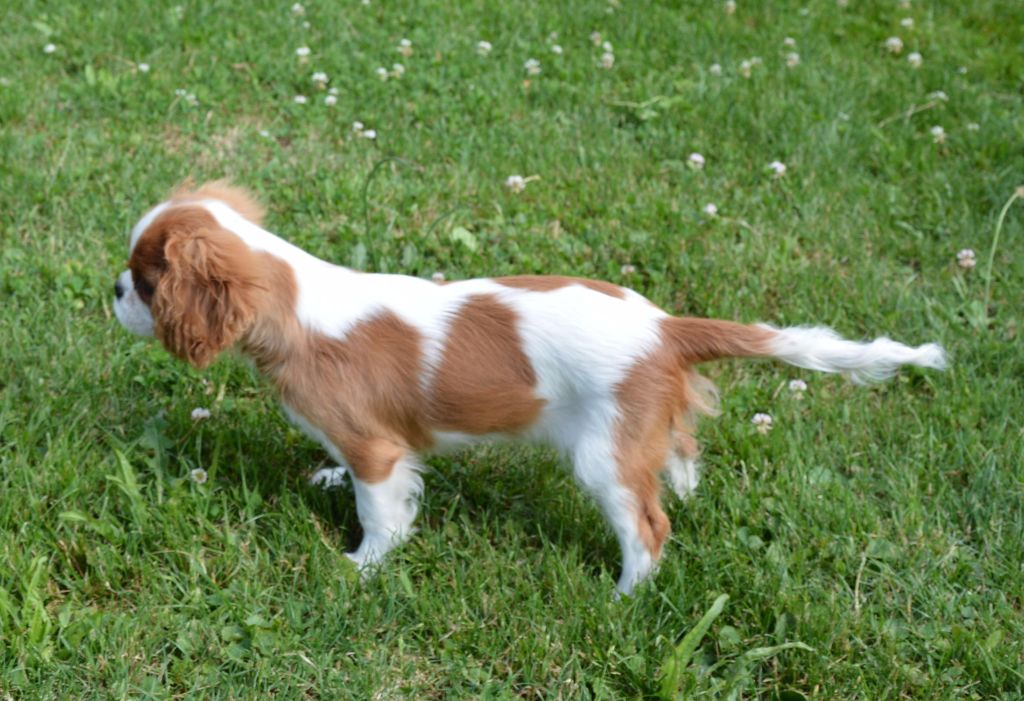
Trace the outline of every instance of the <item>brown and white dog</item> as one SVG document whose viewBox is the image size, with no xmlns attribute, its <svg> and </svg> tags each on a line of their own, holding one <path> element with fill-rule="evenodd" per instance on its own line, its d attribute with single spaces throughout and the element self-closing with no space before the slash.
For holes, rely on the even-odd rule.
<svg viewBox="0 0 1024 701">
<path fill-rule="evenodd" d="M 904 363 L 942 369 L 945 353 L 934 343 L 914 348 L 883 338 L 865 344 L 843 340 L 828 328 L 779 328 L 669 315 L 635 292 L 606 282 L 553 276 L 517 276 L 438 283 L 413 277 L 356 272 L 316 258 L 262 228 L 263 209 L 248 193 L 219 181 L 194 189 L 181 189 L 146 214 L 131 232 L 129 268 L 116 280 L 114 309 L 120 322 L 133 333 L 157 337 L 171 353 L 201 368 L 236 344 L 275 385 L 288 416 L 327 450 L 340 467 L 317 471 L 314 480 L 333 485 L 351 473 L 364 537 L 351 558 L 361 567 L 372 565 L 410 534 L 422 488 L 418 454 L 489 439 L 524 439 L 551 444 L 568 456 L 576 480 L 595 498 L 619 540 L 623 561 L 618 590 L 628 593 L 654 569 L 671 526 L 660 504 L 659 476 L 664 470 L 674 491 L 682 498 L 698 485 L 695 416 L 713 411 L 714 388 L 694 371 L 693 364 L 725 357 L 768 357 L 813 370 L 845 373 L 855 382 L 884 379 Z"/>
</svg>

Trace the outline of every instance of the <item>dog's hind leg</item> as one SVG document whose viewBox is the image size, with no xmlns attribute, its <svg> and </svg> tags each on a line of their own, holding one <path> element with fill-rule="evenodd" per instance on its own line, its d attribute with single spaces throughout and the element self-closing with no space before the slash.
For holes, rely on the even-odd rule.
<svg viewBox="0 0 1024 701">
<path fill-rule="evenodd" d="M 619 592 L 626 594 L 653 572 L 670 529 L 669 521 L 660 504 L 657 472 L 664 463 L 668 445 L 650 445 L 638 452 L 631 449 L 623 450 L 605 433 L 580 440 L 572 453 L 575 478 L 597 502 L 616 535 L 622 552 L 622 570 L 617 585 Z"/>
<path fill-rule="evenodd" d="M 692 433 L 693 429 L 683 417 L 679 416 L 673 421 L 672 440 L 672 448 L 668 456 L 665 473 L 672 490 L 680 499 L 684 499 L 694 492 L 699 482 L 698 444 Z"/>
<path fill-rule="evenodd" d="M 685 499 L 697 488 L 699 480 L 699 445 L 694 436 L 698 417 L 702 415 L 715 416 L 718 412 L 718 393 L 712 382 L 690 369 L 684 374 L 684 385 L 680 405 L 671 421 L 671 434 L 672 448 L 666 463 L 666 475 L 670 485 L 677 496 L 681 499 Z"/>
</svg>

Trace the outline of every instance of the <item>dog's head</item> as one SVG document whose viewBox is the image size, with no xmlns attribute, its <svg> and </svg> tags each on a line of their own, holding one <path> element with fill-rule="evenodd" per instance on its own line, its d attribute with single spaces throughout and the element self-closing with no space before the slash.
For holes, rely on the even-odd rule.
<svg viewBox="0 0 1024 701">
<path fill-rule="evenodd" d="M 217 215 L 225 210 L 257 226 L 264 211 L 245 191 L 217 181 L 195 189 L 188 186 L 180 188 L 168 200 L 149 211 L 131 231 L 129 267 L 118 276 L 115 286 L 114 310 L 119 321 L 129 331 L 144 336 L 156 336 L 170 352 L 198 367 L 205 367 L 222 351 L 234 344 L 252 325 L 265 290 L 263 264 L 259 256 L 234 232 L 225 227 Z"/>
</svg>

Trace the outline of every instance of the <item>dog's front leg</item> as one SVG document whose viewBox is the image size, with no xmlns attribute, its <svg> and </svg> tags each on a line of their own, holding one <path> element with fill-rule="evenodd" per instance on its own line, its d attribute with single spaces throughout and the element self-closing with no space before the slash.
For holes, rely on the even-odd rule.
<svg viewBox="0 0 1024 701">
<path fill-rule="evenodd" d="M 346 448 L 346 454 L 352 465 L 351 471 L 358 516 L 364 532 L 362 541 L 356 551 L 347 555 L 361 568 L 370 567 L 381 561 L 391 549 L 405 541 L 413 531 L 413 523 L 417 513 L 423 485 L 420 475 L 421 466 L 413 453 L 387 440 L 373 439 Z"/>
</svg>

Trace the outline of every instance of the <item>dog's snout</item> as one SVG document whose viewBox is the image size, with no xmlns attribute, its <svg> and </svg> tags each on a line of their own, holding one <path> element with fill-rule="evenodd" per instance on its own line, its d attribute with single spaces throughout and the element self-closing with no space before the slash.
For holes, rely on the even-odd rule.
<svg viewBox="0 0 1024 701">
<path fill-rule="evenodd" d="M 115 282 L 114 288 L 115 294 L 116 299 L 121 299 L 125 291 L 123 286 L 120 280 Z"/>
</svg>

